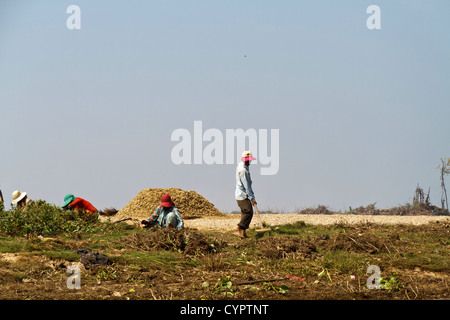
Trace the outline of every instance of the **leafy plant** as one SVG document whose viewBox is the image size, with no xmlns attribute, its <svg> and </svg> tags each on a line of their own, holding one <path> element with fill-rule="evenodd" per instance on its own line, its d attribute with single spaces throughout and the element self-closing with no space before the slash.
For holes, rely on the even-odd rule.
<svg viewBox="0 0 450 320">
<path fill-rule="evenodd" d="M 247 256 L 247 252 L 242 252 L 240 256 L 240 257 L 237 258 L 237 262 L 240 263 L 246 264 L 248 261 Z"/>
<path fill-rule="evenodd" d="M 318 275 L 319 277 L 323 277 L 323 276 L 327 275 L 331 283 L 332 283 L 332 280 L 327 268 L 323 269 Z"/>
<path fill-rule="evenodd" d="M 403 285 L 392 276 L 389 280 L 388 280 L 384 278 L 380 278 L 380 287 L 381 289 L 399 291 L 402 287 L 403 289 Z"/>
<path fill-rule="evenodd" d="M 230 296 L 234 295 L 234 291 L 232 288 L 232 283 L 230 275 L 220 279 L 219 280 L 215 285 L 214 287 L 215 289 L 215 293 L 219 294 L 230 295 Z"/>
<path fill-rule="evenodd" d="M 87 232 L 94 232 L 98 230 L 99 226 L 97 215 L 88 215 L 83 212 L 75 211 L 65 211 L 55 205 L 47 203 L 39 199 L 35 204 L 28 206 L 23 210 L 16 208 L 6 211 L 0 209 L 0 233 L 20 236 L 33 234 L 37 234 L 46 236 L 64 233 Z"/>
<path fill-rule="evenodd" d="M 274 286 L 273 283 L 269 282 L 264 282 L 263 285 L 264 288 L 269 291 L 273 291 L 277 292 L 281 294 L 285 294 L 289 289 L 286 285 L 282 285 L 279 287 Z"/>
<path fill-rule="evenodd" d="M 98 272 L 97 277 L 102 280 L 116 280 L 117 278 L 117 270 L 113 270 L 108 268 L 104 269 L 99 269 Z"/>
</svg>

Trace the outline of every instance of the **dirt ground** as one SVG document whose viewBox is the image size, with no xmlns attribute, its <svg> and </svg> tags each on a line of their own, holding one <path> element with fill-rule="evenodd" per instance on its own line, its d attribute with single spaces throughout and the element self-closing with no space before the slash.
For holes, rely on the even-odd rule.
<svg viewBox="0 0 450 320">
<path fill-rule="evenodd" d="M 113 263 L 111 265 L 86 267 L 80 263 L 76 254 L 66 257 L 60 253 L 61 247 L 77 250 L 91 244 L 90 240 L 82 238 L 73 240 L 58 238 L 39 246 L 40 252 L 35 251 L 0 253 L 0 299 L 30 299 L 87 300 L 125 299 L 136 300 L 175 300 L 272 299 L 276 300 L 309 299 L 350 299 L 367 300 L 400 299 L 404 300 L 421 299 L 449 299 L 450 270 L 449 265 L 450 223 L 446 220 L 417 225 L 408 224 L 386 225 L 367 222 L 354 224 L 336 223 L 317 229 L 300 222 L 286 229 L 273 228 L 270 232 L 260 233 L 250 230 L 248 239 L 237 238 L 230 232 L 207 231 L 191 228 L 182 231 L 158 229 L 152 230 L 137 230 L 112 241 L 97 242 L 97 249 L 107 254 Z M 393 280 L 378 289 L 368 289 L 367 280 L 372 275 L 366 273 L 369 264 L 379 266 L 382 274 L 376 279 Z M 69 288 L 68 281 L 73 272 L 68 272 L 73 265 L 80 269 L 80 289 Z"/>
<path fill-rule="evenodd" d="M 449 216 L 439 215 L 432 216 L 420 215 L 410 215 L 406 216 L 396 215 L 360 215 L 338 214 L 302 214 L 291 213 L 287 214 L 261 214 L 260 216 L 254 215 L 251 227 L 258 227 L 263 224 L 266 225 L 275 226 L 302 221 L 308 224 L 321 225 L 330 225 L 342 223 L 351 224 L 365 223 L 388 224 L 395 224 L 421 225 L 437 221 L 446 222 L 450 222 Z M 185 220 L 185 225 L 191 228 L 195 228 L 203 230 L 211 230 L 222 231 L 231 230 L 235 228 L 240 219 L 240 214 L 230 214 L 225 217 L 209 217 L 198 219 L 189 219 Z"/>
</svg>

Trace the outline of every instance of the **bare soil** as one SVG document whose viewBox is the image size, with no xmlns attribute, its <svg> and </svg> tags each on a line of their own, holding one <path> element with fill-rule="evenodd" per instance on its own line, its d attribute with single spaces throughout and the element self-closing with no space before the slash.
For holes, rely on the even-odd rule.
<svg viewBox="0 0 450 320">
<path fill-rule="evenodd" d="M 230 221 L 235 224 L 235 219 L 201 219 L 187 220 L 187 229 L 179 231 L 168 229 L 137 230 L 110 241 L 93 240 L 80 235 L 79 239 L 55 239 L 39 245 L 39 251 L 29 251 L 0 253 L 0 299 L 56 299 L 69 300 L 90 299 L 173 300 L 274 299 L 278 300 L 307 299 L 403 299 L 449 299 L 450 264 L 450 223 L 448 217 L 413 217 L 417 220 L 390 220 L 386 223 L 373 222 L 367 217 L 348 216 L 348 222 L 342 217 L 326 216 L 330 219 L 326 225 L 324 216 L 314 215 L 316 226 L 304 215 L 288 215 L 296 218 L 290 227 L 275 224 L 286 220 L 279 215 L 262 215 L 272 225 L 271 232 L 259 233 L 249 229 L 249 239 L 240 239 L 232 235 L 233 224 L 229 230 L 205 228 L 194 227 L 194 222 L 203 222 L 210 227 L 213 222 Z M 108 255 L 114 264 L 86 269 L 74 255 L 68 257 L 61 254 L 61 246 L 75 250 L 95 244 L 97 249 Z M 369 289 L 366 282 L 369 276 L 366 272 L 369 265 L 377 265 L 381 270 L 381 276 L 387 280 L 394 278 L 391 288 Z M 67 287 L 68 267 L 75 264 L 81 269 L 81 289 L 71 289 Z M 28 240 L 30 246 L 35 245 L 33 240 Z"/>
</svg>

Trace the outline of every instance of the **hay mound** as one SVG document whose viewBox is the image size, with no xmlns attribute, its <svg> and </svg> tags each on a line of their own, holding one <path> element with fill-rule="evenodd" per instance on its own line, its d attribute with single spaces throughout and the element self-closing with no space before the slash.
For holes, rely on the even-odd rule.
<svg viewBox="0 0 450 320">
<path fill-rule="evenodd" d="M 162 195 L 166 193 L 170 195 L 172 200 L 177 208 L 183 219 L 189 219 L 205 217 L 220 216 L 226 216 L 226 214 L 220 211 L 211 203 L 205 198 L 194 191 L 187 191 L 177 188 L 149 188 L 140 191 L 126 206 L 117 213 L 117 218 L 124 218 L 145 219 L 149 218 L 160 204 Z"/>
</svg>

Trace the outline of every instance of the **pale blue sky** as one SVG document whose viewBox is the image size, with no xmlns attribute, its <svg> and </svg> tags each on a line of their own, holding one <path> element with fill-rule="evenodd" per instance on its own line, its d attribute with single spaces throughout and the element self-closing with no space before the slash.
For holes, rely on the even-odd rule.
<svg viewBox="0 0 450 320">
<path fill-rule="evenodd" d="M 448 1 L 92 1 L 36 1 L 0 0 L 0 186 L 8 204 L 14 189 L 26 191 L 32 199 L 42 199 L 60 205 L 66 192 L 88 199 L 99 209 L 110 207 L 122 208 L 142 189 L 152 187 L 178 187 L 199 192 L 223 211 L 238 210 L 234 197 L 235 165 L 173 165 L 170 156 L 175 143 L 170 140 L 171 132 L 183 127 L 192 132 L 195 119 L 202 121 L 204 129 L 280 129 L 280 170 L 273 176 L 259 175 L 259 164 L 251 166 L 254 192 L 260 208 L 289 211 L 322 204 L 336 210 L 376 203 L 379 208 L 411 202 L 417 182 L 426 190 L 431 187 L 431 202 L 440 205 L 439 158 L 450 156 L 450 26 Z M 81 30 L 68 30 L 66 8 L 73 3 L 81 8 Z M 367 30 L 367 6 L 377 4 L 381 10 L 381 30 Z"/>
</svg>

